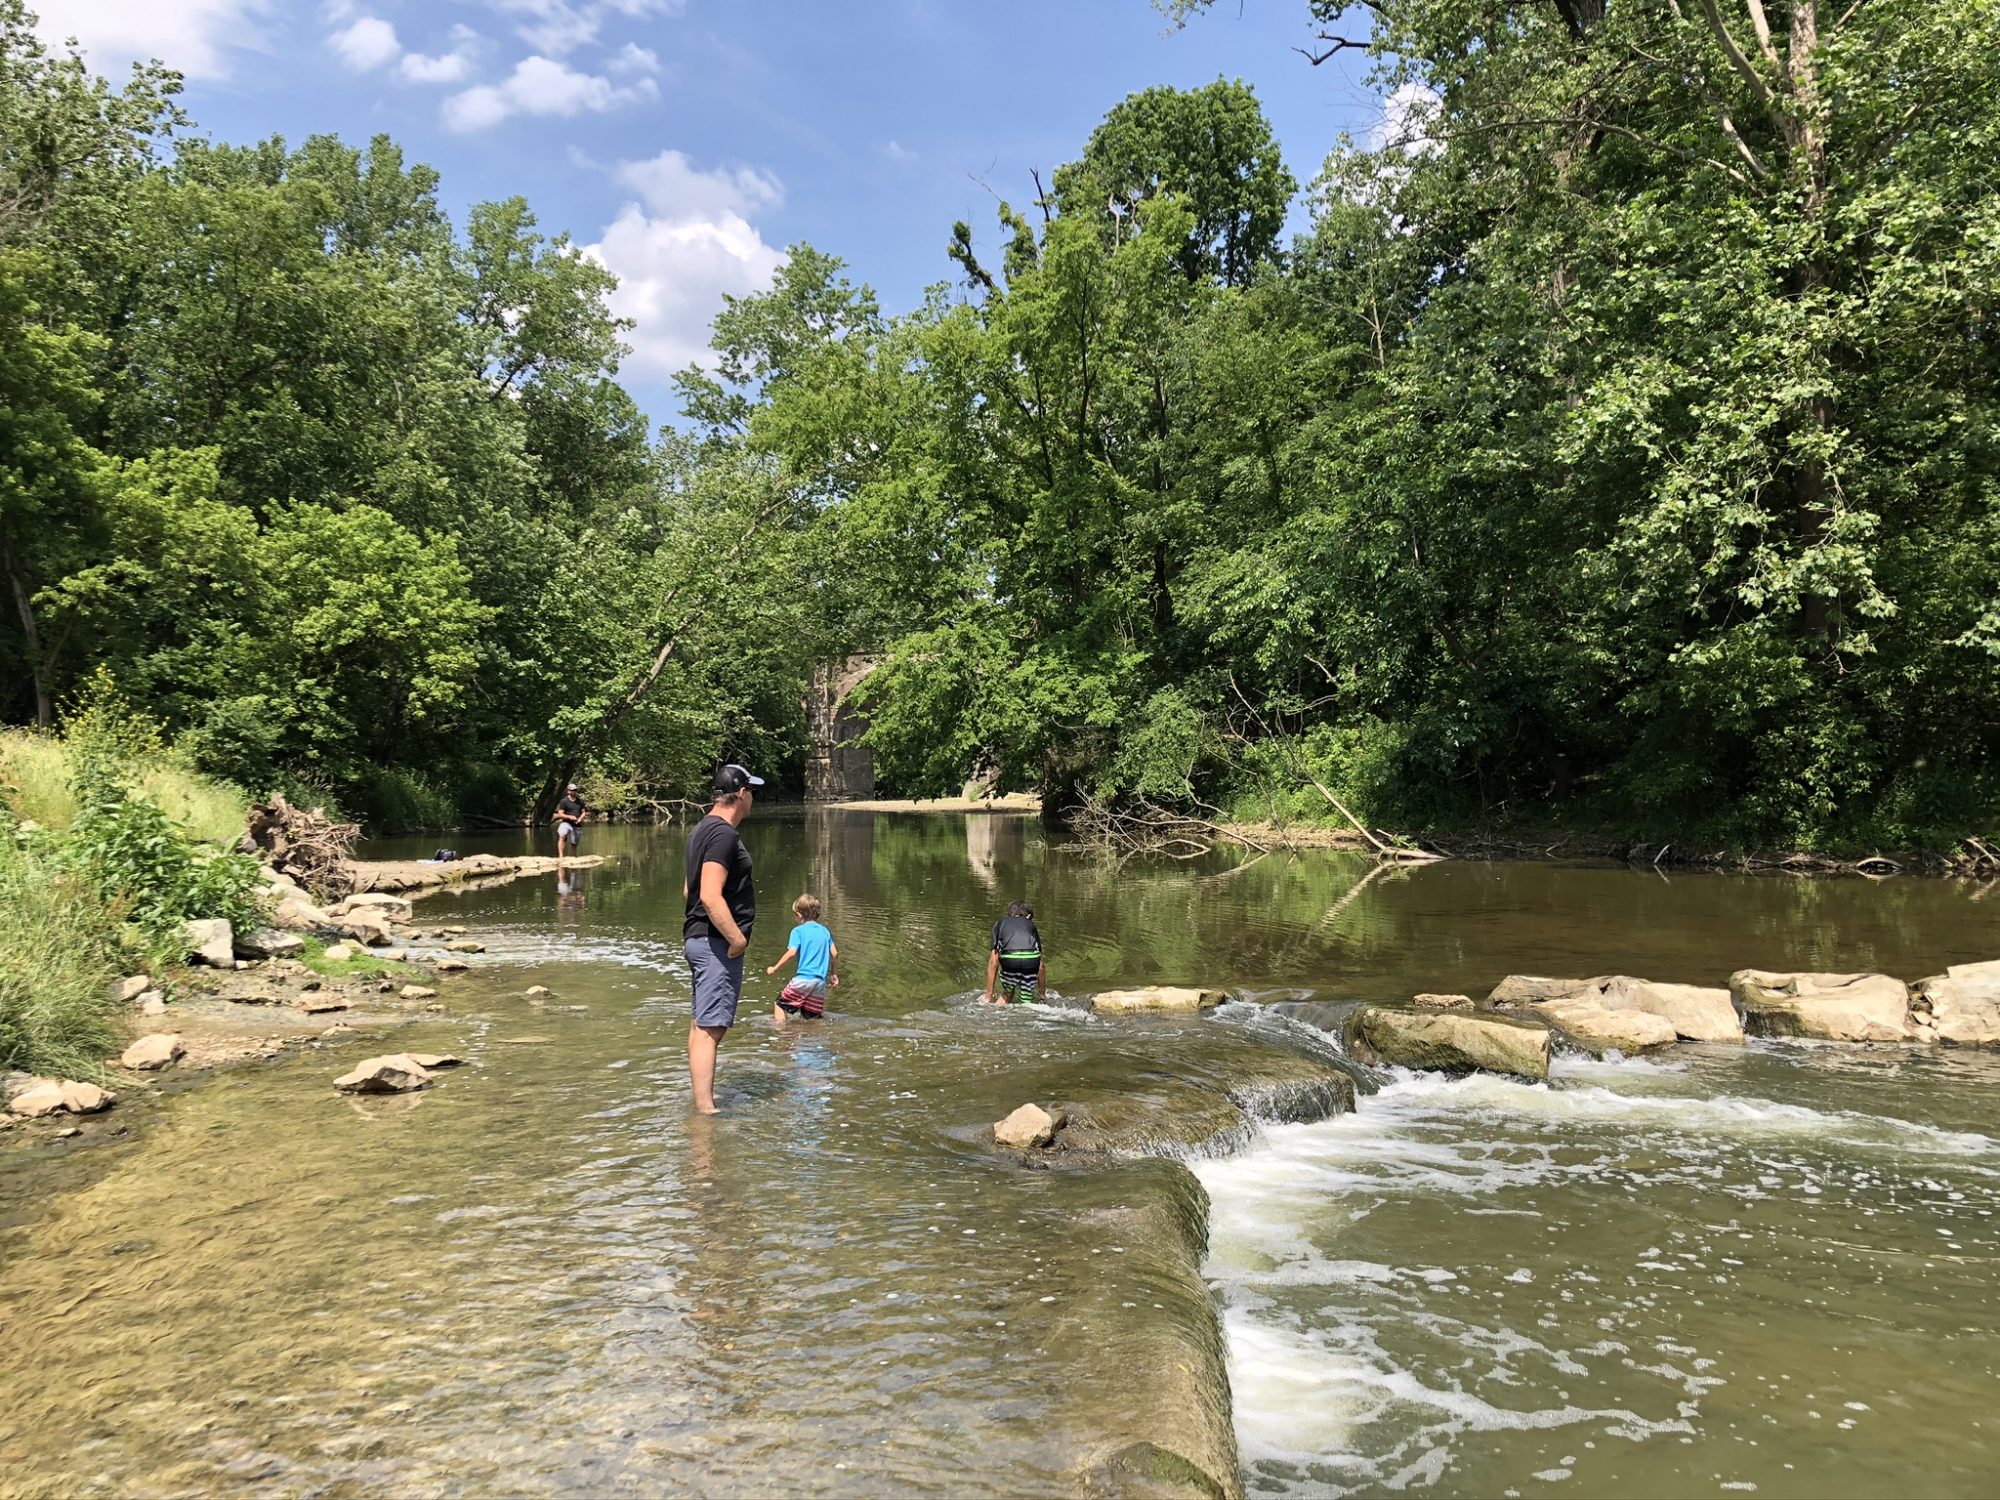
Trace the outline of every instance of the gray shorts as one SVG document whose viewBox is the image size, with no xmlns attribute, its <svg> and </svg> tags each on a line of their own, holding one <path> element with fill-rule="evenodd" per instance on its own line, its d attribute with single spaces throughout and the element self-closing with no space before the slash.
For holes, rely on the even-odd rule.
<svg viewBox="0 0 2000 1500">
<path fill-rule="evenodd" d="M 557 837 L 559 846 L 565 842 L 569 843 L 573 847 L 577 845 L 578 835 L 577 825 L 567 821 L 558 821 L 557 826 Z"/>
<path fill-rule="evenodd" d="M 693 979 L 693 1021 L 697 1026 L 726 1028 L 734 1024 L 743 984 L 744 957 L 728 958 L 728 944 L 718 936 L 708 935 L 687 940 L 685 949 Z"/>
</svg>

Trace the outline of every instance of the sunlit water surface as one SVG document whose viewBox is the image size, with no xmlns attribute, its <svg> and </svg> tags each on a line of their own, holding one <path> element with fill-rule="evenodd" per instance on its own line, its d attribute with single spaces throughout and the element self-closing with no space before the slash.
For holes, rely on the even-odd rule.
<svg viewBox="0 0 2000 1500">
<path fill-rule="evenodd" d="M 1337 853 L 1163 868 L 1061 855 L 1025 817 L 924 818 L 832 813 L 762 815 L 748 827 L 763 907 L 743 1021 L 723 1052 L 721 1119 L 688 1116 L 678 830 L 591 829 L 586 847 L 617 856 L 605 869 L 426 900 L 424 921 L 465 923 L 489 950 L 437 1019 L 120 1105 L 130 1137 L 0 1155 L 0 1492 L 403 1494 L 472 1493 L 1067 1494 L 1092 1436 L 1143 1414 L 1152 1326 L 1194 1313 L 1121 1215 L 1159 1189 L 1159 1163 L 1033 1174 L 993 1157 L 981 1130 L 1015 1095 L 1146 1073 L 1223 1086 L 1247 1042 L 1243 1014 L 1150 1030 L 1068 1016 L 967 1010 L 992 920 L 1017 895 L 1035 900 L 1058 992 L 1153 981 L 1230 985 L 1266 998 L 1403 998 L 1415 990 L 1483 990 L 1511 970 L 1717 982 L 1739 965 L 1923 972 L 2000 953 L 1990 902 L 1945 882 L 1823 883 L 1528 865 L 1447 864 L 1359 883 L 1373 866 Z M 1195 1163 L 1214 1205 L 1208 1276 L 1225 1324 L 1247 1486 L 1257 1493 L 1977 1495 L 1997 1487 L 1995 1289 L 2000 1065 L 1975 1055 L 1762 1046 L 1682 1052 L 1665 1064 L 1566 1064 L 1551 1087 L 1396 1076 L 1352 1117 L 1270 1128 L 1242 1155 Z M 767 1017 L 792 894 L 821 894 L 847 975 L 824 1025 L 778 1033 Z M 452 1048 L 472 1064 L 419 1097 L 352 1101 L 329 1088 L 337 1066 L 385 1045 Z M 458 837 L 458 848 L 526 849 L 525 839 Z"/>
</svg>

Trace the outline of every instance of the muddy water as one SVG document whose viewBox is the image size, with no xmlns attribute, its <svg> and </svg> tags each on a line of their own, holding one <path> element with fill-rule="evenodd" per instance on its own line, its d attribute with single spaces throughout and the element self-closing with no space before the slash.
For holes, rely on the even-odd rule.
<svg viewBox="0 0 2000 1500">
<path fill-rule="evenodd" d="M 687 980 L 678 954 L 679 840 L 672 830 L 592 830 L 610 868 L 425 901 L 425 920 L 464 922 L 489 948 L 442 1015 L 392 1042 L 455 1049 L 472 1064 L 423 1096 L 342 1100 L 327 1084 L 373 1037 L 119 1106 L 130 1135 L 0 1152 L 0 1492 L 385 1493 L 1074 1493 L 1087 1467 L 1119 1443 L 1227 1419 L 1177 1377 L 1222 1314 L 1246 1484 L 1253 1492 L 1618 1493 L 1985 1493 L 2000 1465 L 1993 1423 L 2000 1073 L 1982 1059 L 1772 1048 L 1567 1071 L 1552 1088 L 1397 1079 L 1338 1120 L 1266 1127 L 1239 1154 L 1195 1162 L 1213 1203 L 1206 1290 L 1191 1275 L 1199 1215 L 1165 1161 L 1028 1173 L 991 1155 L 979 1128 L 1019 1099 L 1141 1090 L 1179 1141 L 1241 1142 L 1204 1102 L 1257 1075 L 1273 1035 L 1306 1052 L 1321 1044 L 1250 1010 L 1149 1028 L 965 1008 L 994 915 L 1017 894 L 1037 901 L 1058 992 L 1175 979 L 1341 998 L 1485 987 L 1509 969 L 1714 980 L 1735 966 L 1879 967 L 1910 976 L 2000 953 L 1991 906 L 1946 883 L 1824 884 L 1530 866 L 1443 865 L 1359 883 L 1371 867 L 1341 854 L 1198 868 L 1109 868 L 1052 852 L 1030 820 L 828 814 L 764 818 L 750 827 L 764 903 L 745 1018 L 724 1052 L 720 1119 L 689 1119 L 682 1066 Z M 808 885 L 824 897 L 847 977 L 825 1025 L 776 1033 L 765 1018 L 789 895 Z M 539 982 L 562 1008 L 532 1008 L 520 992 Z"/>
</svg>

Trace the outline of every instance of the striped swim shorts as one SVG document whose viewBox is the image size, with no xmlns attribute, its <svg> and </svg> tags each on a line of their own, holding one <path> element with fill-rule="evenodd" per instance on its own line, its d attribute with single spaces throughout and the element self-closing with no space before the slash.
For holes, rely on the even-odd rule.
<svg viewBox="0 0 2000 1500">
<path fill-rule="evenodd" d="M 780 1008 L 788 1013 L 810 1018 L 822 1017 L 825 1009 L 826 985 L 824 979 L 795 977 L 784 987 L 777 1001 Z"/>
</svg>

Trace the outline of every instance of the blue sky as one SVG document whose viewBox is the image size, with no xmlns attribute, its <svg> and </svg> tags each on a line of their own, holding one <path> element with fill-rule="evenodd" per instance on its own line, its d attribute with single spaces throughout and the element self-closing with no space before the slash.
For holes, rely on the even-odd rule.
<svg viewBox="0 0 2000 1500">
<path fill-rule="evenodd" d="M 40 0 L 45 35 L 78 34 L 95 66 L 116 76 L 136 56 L 157 56 L 188 75 L 185 103 L 203 130 L 228 141 L 334 132 L 354 141 L 385 131 L 442 173 L 447 207 L 522 194 L 549 230 L 566 230 L 622 276 L 619 310 L 637 321 L 622 379 L 657 421 L 675 413 L 665 376 L 698 355 L 721 294 L 763 285 L 789 245 L 804 240 L 839 256 L 896 311 L 914 305 L 926 284 L 951 277 L 943 249 L 952 221 L 964 217 L 990 246 L 996 194 L 1021 205 L 1033 195 L 1029 173 L 1072 158 L 1106 109 L 1130 92 L 1159 82 L 1192 87 L 1228 75 L 1254 84 L 1296 177 L 1308 183 L 1341 130 L 1365 136 L 1382 118 L 1352 53 L 1314 69 L 1293 48 L 1311 39 L 1306 0 L 1226 0 L 1176 32 L 1143 0 L 457 0 Z"/>
</svg>

